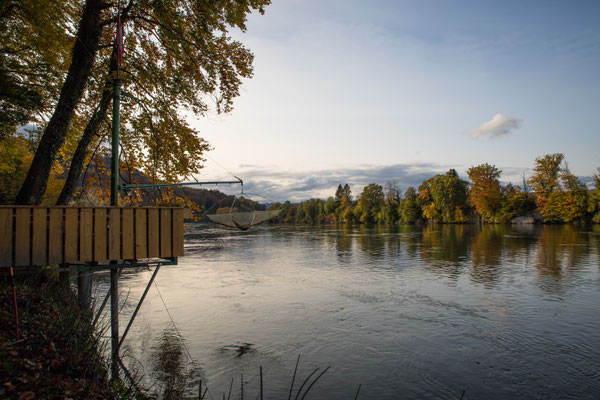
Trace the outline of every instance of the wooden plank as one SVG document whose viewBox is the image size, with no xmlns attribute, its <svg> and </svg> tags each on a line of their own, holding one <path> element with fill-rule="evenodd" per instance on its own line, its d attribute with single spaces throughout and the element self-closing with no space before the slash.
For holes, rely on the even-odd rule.
<svg viewBox="0 0 600 400">
<path fill-rule="evenodd" d="M 148 257 L 159 257 L 159 209 L 148 209 Z"/>
<path fill-rule="evenodd" d="M 79 228 L 78 213 L 78 208 L 65 208 L 65 221 L 64 230 L 65 234 L 64 253 L 64 262 L 66 263 L 78 261 L 78 246 L 79 236 L 78 232 Z"/>
<path fill-rule="evenodd" d="M 15 266 L 26 266 L 30 265 L 30 253 L 31 239 L 30 235 L 31 231 L 31 210 L 30 206 L 25 208 L 16 208 L 15 213 Z"/>
<path fill-rule="evenodd" d="M 94 208 L 94 248 L 93 261 L 99 262 L 108 260 L 107 237 L 107 209 L 103 208 Z"/>
<path fill-rule="evenodd" d="M 172 255 L 175 257 L 179 256 L 183 256 L 184 250 L 184 209 L 173 209 L 173 218 L 172 225 L 173 229 L 172 234 L 172 242 L 173 246 L 172 251 Z"/>
<path fill-rule="evenodd" d="M 88 262 L 92 261 L 93 237 L 93 209 L 89 208 L 82 208 L 80 212 L 80 221 L 79 244 L 80 253 L 79 257 L 79 261 L 84 262 Z"/>
<path fill-rule="evenodd" d="M 48 264 L 59 264 L 63 262 L 63 249 L 62 245 L 63 235 L 63 208 L 49 208 L 49 229 L 48 252 Z"/>
<path fill-rule="evenodd" d="M 120 259 L 120 233 L 121 235 L 120 226 L 120 208 L 110 208 L 109 211 L 109 223 L 108 246 L 108 258 L 112 261 L 116 261 Z"/>
<path fill-rule="evenodd" d="M 133 208 L 122 208 L 122 260 L 130 260 L 134 259 L 134 212 Z"/>
<path fill-rule="evenodd" d="M 142 208 L 135 209 L 135 258 L 140 259 L 148 257 L 147 240 L 147 210 Z"/>
<path fill-rule="evenodd" d="M 0 267 L 8 267 L 12 265 L 12 247 L 13 225 L 13 208 L 0 208 Z"/>
<path fill-rule="evenodd" d="M 160 257 L 172 257 L 172 245 L 171 241 L 172 237 L 171 214 L 171 209 L 161 209 L 160 212 Z"/>
<path fill-rule="evenodd" d="M 32 246 L 32 259 L 31 263 L 34 265 L 47 264 L 47 251 L 48 239 L 47 235 L 48 227 L 48 208 L 42 207 L 35 207 L 33 210 L 33 223 Z"/>
</svg>

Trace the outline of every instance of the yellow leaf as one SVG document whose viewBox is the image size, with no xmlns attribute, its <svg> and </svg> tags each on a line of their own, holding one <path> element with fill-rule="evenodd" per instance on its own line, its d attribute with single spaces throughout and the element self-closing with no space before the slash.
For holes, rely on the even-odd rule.
<svg viewBox="0 0 600 400">
<path fill-rule="evenodd" d="M 34 398 L 35 398 L 35 393 L 31 391 L 27 391 L 20 395 L 19 400 L 30 400 Z"/>
</svg>

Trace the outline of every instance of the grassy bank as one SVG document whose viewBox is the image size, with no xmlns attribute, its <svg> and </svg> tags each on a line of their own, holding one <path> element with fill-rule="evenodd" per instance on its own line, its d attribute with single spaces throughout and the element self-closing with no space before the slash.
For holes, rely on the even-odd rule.
<svg viewBox="0 0 600 400">
<path fill-rule="evenodd" d="M 17 280 L 16 288 L 19 322 L 19 333 L 17 338 L 13 291 L 10 277 L 2 277 L 0 283 L 0 375 L 0 398 L 17 399 L 105 399 L 120 398 L 109 387 L 107 379 L 107 362 L 102 356 L 100 344 L 91 326 L 89 313 L 81 310 L 72 291 L 67 287 L 60 285 L 58 281 L 49 281 L 36 277 L 29 276 Z"/>
</svg>

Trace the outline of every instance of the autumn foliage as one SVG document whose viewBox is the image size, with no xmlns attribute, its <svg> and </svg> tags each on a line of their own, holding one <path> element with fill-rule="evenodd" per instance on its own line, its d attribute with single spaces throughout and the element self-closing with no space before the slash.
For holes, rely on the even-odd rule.
<svg viewBox="0 0 600 400">
<path fill-rule="evenodd" d="M 355 202 L 346 193 L 351 193 L 348 185 L 339 185 L 335 195 L 325 201 L 314 199 L 296 204 L 289 202 L 272 204 L 274 208 L 284 210 L 279 218 L 279 222 L 307 224 L 330 223 L 375 223 L 380 224 L 432 222 L 437 223 L 460 223 L 480 221 L 484 223 L 510 223 L 515 217 L 526 216 L 549 223 L 567 223 L 589 220 L 600 223 L 600 167 L 595 177 L 595 187 L 591 190 L 577 177 L 571 173 L 564 160 L 564 154 L 551 154 L 536 159 L 533 174 L 528 181 L 523 180 L 523 187 L 501 183 L 501 170 L 487 163 L 471 167 L 466 171 L 470 181 L 463 180 L 454 169 L 427 179 L 416 189 L 410 186 L 401 197 L 397 184 L 390 182 L 383 186 L 373 183 L 366 186 Z"/>
</svg>

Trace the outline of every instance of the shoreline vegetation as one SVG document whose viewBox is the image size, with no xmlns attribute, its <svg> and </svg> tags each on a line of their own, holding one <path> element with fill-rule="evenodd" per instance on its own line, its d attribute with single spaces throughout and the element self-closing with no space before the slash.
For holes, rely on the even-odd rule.
<svg viewBox="0 0 600 400">
<path fill-rule="evenodd" d="M 280 216 L 272 221 L 290 224 L 332 224 L 336 223 L 363 224 L 391 224 L 464 223 L 516 223 L 520 224 L 545 223 L 600 223 L 600 167 L 594 177 L 594 186 L 590 188 L 571 172 L 562 153 L 555 153 L 536 158 L 532 176 L 527 179 L 524 175 L 521 186 L 500 183 L 501 170 L 486 163 L 470 168 L 466 171 L 470 181 L 462 180 L 454 169 L 426 180 L 416 189 L 412 187 L 407 188 L 403 194 L 395 182 L 389 182 L 384 185 L 372 183 L 364 187 L 362 193 L 354 200 L 349 184 L 339 185 L 334 195 L 325 200 L 311 199 L 295 205 L 289 201 L 273 203 L 270 209 L 282 209 Z"/>
<path fill-rule="evenodd" d="M 10 399 L 104 399 L 131 398 L 135 397 L 134 389 L 119 385 L 111 386 L 108 380 L 108 362 L 103 356 L 103 341 L 92 325 L 91 314 L 80 308 L 75 295 L 69 286 L 42 273 L 17 275 L 12 283 L 5 276 L 0 287 L 0 294 L 4 300 L 0 308 L 0 375 L 2 379 L 0 389 L 0 397 Z M 15 299 L 18 307 L 18 326 L 15 322 Z"/>
</svg>

